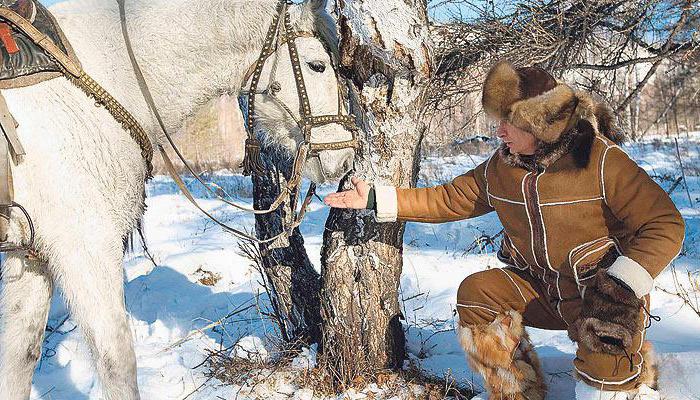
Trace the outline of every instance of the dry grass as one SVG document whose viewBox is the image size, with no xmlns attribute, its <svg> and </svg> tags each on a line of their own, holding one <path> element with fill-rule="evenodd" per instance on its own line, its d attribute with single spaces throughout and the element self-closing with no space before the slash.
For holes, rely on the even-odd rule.
<svg viewBox="0 0 700 400">
<path fill-rule="evenodd" d="M 671 272 L 673 277 L 674 289 L 667 289 L 657 286 L 657 289 L 663 292 L 679 298 L 687 306 L 700 318 L 700 276 L 697 271 L 692 272 L 688 270 L 683 273 L 679 273 L 675 267 L 676 266 L 671 266 Z"/>
<path fill-rule="evenodd" d="M 298 346 L 289 346 L 264 362 L 253 361 L 249 359 L 233 358 L 230 354 L 231 348 L 209 353 L 205 362 L 208 367 L 208 377 L 217 379 L 227 384 L 235 385 L 240 387 L 238 394 L 253 399 L 268 399 L 271 393 L 286 393 L 304 391 L 312 393 L 314 399 L 336 398 L 339 394 L 334 389 L 332 377 L 324 367 L 306 368 L 292 367 L 292 361 L 299 352 Z M 472 388 L 458 384 L 450 374 L 441 377 L 427 376 L 416 363 L 411 363 L 406 369 L 399 371 L 379 371 L 370 378 L 359 377 L 353 381 L 351 386 L 343 389 L 345 393 L 363 394 L 366 399 L 380 399 L 399 398 L 403 400 L 433 400 L 452 399 L 459 400 L 468 399 L 476 394 Z"/>
<path fill-rule="evenodd" d="M 221 274 L 212 272 L 204 269 L 200 266 L 193 274 L 198 277 L 198 282 L 206 286 L 214 287 L 222 278 Z"/>
</svg>

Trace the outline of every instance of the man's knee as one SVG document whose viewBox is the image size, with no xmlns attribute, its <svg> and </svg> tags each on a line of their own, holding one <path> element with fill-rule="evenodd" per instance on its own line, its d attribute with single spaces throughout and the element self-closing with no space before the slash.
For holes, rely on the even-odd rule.
<svg viewBox="0 0 700 400">
<path fill-rule="evenodd" d="M 457 309 L 460 319 L 461 325 L 472 325 L 492 322 L 497 315 L 504 312 L 503 305 L 498 303 L 495 296 L 491 292 L 497 286 L 495 280 L 498 276 L 492 272 L 496 270 L 488 270 L 475 273 L 466 277 L 460 284 L 457 294 Z"/>
</svg>

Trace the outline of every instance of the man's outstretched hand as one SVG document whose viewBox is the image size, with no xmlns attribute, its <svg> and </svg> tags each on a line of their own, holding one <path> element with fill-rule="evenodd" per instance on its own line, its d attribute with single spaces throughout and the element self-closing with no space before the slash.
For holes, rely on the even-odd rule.
<svg viewBox="0 0 700 400">
<path fill-rule="evenodd" d="M 366 182 L 354 176 L 351 181 L 355 188 L 351 190 L 340 192 L 330 194 L 324 198 L 324 203 L 329 206 L 335 208 L 365 209 L 367 206 L 370 187 Z"/>
</svg>

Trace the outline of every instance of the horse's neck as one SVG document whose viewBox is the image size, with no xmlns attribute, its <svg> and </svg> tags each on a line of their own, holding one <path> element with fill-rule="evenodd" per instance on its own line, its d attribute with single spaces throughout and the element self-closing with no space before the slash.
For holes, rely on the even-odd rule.
<svg viewBox="0 0 700 400">
<path fill-rule="evenodd" d="M 126 0 L 128 28 L 134 51 L 159 109 L 169 130 L 175 130 L 206 101 L 220 94 L 236 89 L 248 67 L 255 61 L 273 13 L 275 0 L 235 1 L 223 2 L 219 0 Z M 121 32 L 117 0 L 73 0 L 56 5 L 52 9 L 74 48 L 85 70 L 106 88 L 149 129 L 154 129 L 155 125 L 140 93 Z M 216 49 L 215 54 L 206 49 Z"/>
</svg>

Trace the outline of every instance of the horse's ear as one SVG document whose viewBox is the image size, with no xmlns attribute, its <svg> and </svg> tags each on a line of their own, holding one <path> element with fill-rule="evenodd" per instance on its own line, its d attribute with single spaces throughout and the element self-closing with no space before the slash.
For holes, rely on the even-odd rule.
<svg viewBox="0 0 700 400">
<path fill-rule="evenodd" d="M 320 10 L 324 10 L 326 6 L 327 2 L 327 0 L 306 0 L 306 2 L 311 9 L 315 11 Z"/>
</svg>

